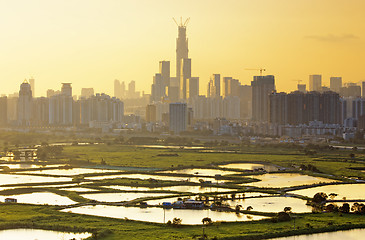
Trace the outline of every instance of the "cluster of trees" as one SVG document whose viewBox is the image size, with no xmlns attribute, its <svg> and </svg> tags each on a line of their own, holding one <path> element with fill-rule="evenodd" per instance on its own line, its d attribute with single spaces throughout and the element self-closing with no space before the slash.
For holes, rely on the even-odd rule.
<svg viewBox="0 0 365 240">
<path fill-rule="evenodd" d="M 61 146 L 55 146 L 43 145 L 37 149 L 37 157 L 42 160 L 46 160 L 55 159 L 61 155 L 63 150 L 63 147 Z"/>
</svg>

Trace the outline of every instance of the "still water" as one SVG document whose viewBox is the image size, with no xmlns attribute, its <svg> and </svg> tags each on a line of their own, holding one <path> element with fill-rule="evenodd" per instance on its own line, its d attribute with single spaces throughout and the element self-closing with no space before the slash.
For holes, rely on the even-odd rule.
<svg viewBox="0 0 365 240">
<path fill-rule="evenodd" d="M 5 174 L 0 174 L 0 183 L 1 185 L 14 184 L 33 183 L 37 183 L 54 182 L 60 182 L 69 181 L 73 180 L 71 178 L 63 177 L 51 177 L 37 176 L 25 175 Z"/>
<path fill-rule="evenodd" d="M 264 164 L 246 163 L 231 163 L 233 164 L 220 165 L 217 167 L 226 168 L 236 169 L 245 170 L 253 170 L 261 168 L 267 171 L 268 172 L 278 171 L 279 168 L 275 166 L 271 165 Z"/>
<path fill-rule="evenodd" d="M 324 192 L 328 195 L 332 193 L 339 194 L 334 199 L 340 200 L 344 198 L 350 200 L 354 200 L 365 199 L 365 184 L 340 184 L 338 185 L 330 185 L 324 186 L 305 189 L 293 191 L 289 192 L 292 193 L 297 194 L 309 197 L 313 197 L 316 193 L 320 192 Z"/>
<path fill-rule="evenodd" d="M 88 199 L 95 200 L 101 202 L 115 202 L 130 201 L 139 198 L 154 197 L 158 197 L 163 196 L 161 197 L 167 196 L 171 196 L 171 194 L 167 193 L 158 193 L 138 192 L 126 192 L 124 193 L 103 193 L 87 194 L 83 194 L 82 196 Z"/>
<path fill-rule="evenodd" d="M 46 170 L 48 169 L 36 171 L 27 171 L 22 173 L 26 173 L 43 174 L 52 175 L 64 175 L 69 176 L 82 174 L 99 173 L 119 172 L 123 172 L 121 171 L 111 170 L 101 169 L 81 168 L 74 168 L 70 169 L 52 169 Z"/>
<path fill-rule="evenodd" d="M 141 187 L 121 186 L 107 186 L 107 188 L 109 188 L 126 191 L 146 191 L 155 190 L 170 191 L 183 192 L 198 193 L 219 192 L 225 192 L 234 191 L 235 189 L 220 188 L 214 187 L 191 186 L 188 185 L 180 185 L 176 186 L 163 187 L 153 188 Z"/>
<path fill-rule="evenodd" d="M 228 204 L 233 207 L 237 205 L 241 205 L 243 210 L 250 206 L 252 207 L 252 211 L 267 212 L 278 212 L 283 211 L 285 207 L 291 207 L 292 209 L 291 211 L 295 213 L 306 213 L 312 211 L 312 207 L 306 205 L 306 201 L 301 199 L 289 197 L 265 197 L 261 198 L 251 198 L 235 200 L 229 200 L 224 202 Z"/>
<path fill-rule="evenodd" d="M 69 205 L 77 203 L 68 198 L 67 197 L 48 192 L 34 192 L 36 193 L 32 193 L 15 195 L 6 196 L 0 195 L 0 201 L 4 202 L 5 198 L 13 198 L 17 199 L 17 202 L 20 203 L 37 204 L 41 205 L 45 204 L 52 205 Z"/>
<path fill-rule="evenodd" d="M 171 173 L 184 174 L 195 175 L 206 176 L 210 176 L 214 177 L 216 175 L 223 175 L 234 174 L 238 174 L 241 172 L 230 171 L 215 169 L 201 169 L 195 168 L 193 169 L 184 169 L 168 171 L 164 171 L 164 173 Z"/>
<path fill-rule="evenodd" d="M 288 237 L 276 238 L 270 239 L 273 240 L 345 240 L 343 239 L 350 240 L 357 240 L 364 239 L 365 231 L 365 229 L 354 229 L 352 230 L 338 231 L 334 232 L 322 233 L 306 235 L 294 236 Z"/>
<path fill-rule="evenodd" d="M 169 220 L 174 220 L 172 219 L 176 217 L 182 219 L 182 224 L 192 225 L 193 224 L 202 224 L 202 218 L 208 217 L 212 219 L 212 221 L 243 221 L 260 220 L 268 217 L 254 215 L 242 214 L 236 214 L 232 212 L 222 212 L 207 210 L 178 209 L 166 209 L 154 207 L 146 208 L 129 207 L 115 206 L 110 206 L 98 205 L 96 206 L 86 206 L 74 208 L 66 209 L 61 211 L 67 212 L 71 212 L 81 214 L 91 215 L 115 218 L 135 220 L 148 222 L 161 223 L 165 223 Z"/>
<path fill-rule="evenodd" d="M 73 233 L 61 232 L 44 230 L 34 229 L 11 229 L 9 230 L 1 230 L 0 233 L 0 239 L 9 240 L 63 240 L 70 239 L 81 240 L 89 237 L 92 235 L 89 233 Z"/>
<path fill-rule="evenodd" d="M 304 175 L 296 173 L 279 173 L 275 174 L 266 174 L 254 176 L 251 177 L 261 180 L 259 182 L 255 182 L 243 184 L 243 185 L 259 187 L 277 188 L 290 187 L 292 186 L 307 185 L 323 182 L 334 182 L 337 180 L 328 179 L 320 177 L 315 177 L 307 175 Z"/>
</svg>

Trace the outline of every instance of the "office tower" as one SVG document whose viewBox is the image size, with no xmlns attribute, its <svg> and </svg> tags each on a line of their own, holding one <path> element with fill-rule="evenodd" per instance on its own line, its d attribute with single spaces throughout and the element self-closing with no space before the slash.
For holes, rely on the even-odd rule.
<svg viewBox="0 0 365 240">
<path fill-rule="evenodd" d="M 243 119 L 250 119 L 252 116 L 252 87 L 249 85 L 241 85 L 239 88 L 240 107 L 240 118 Z"/>
<path fill-rule="evenodd" d="M 330 80 L 330 90 L 337 93 L 340 93 L 340 90 L 342 86 L 342 77 L 331 77 Z"/>
<path fill-rule="evenodd" d="M 84 98 L 88 98 L 94 95 L 94 89 L 92 88 L 82 88 L 81 91 L 81 97 Z"/>
<path fill-rule="evenodd" d="M 160 61 L 159 64 L 159 73 L 161 74 L 163 82 L 163 84 L 165 88 L 169 86 L 170 84 L 170 61 Z"/>
<path fill-rule="evenodd" d="M 157 110 L 156 105 L 150 104 L 146 106 L 146 122 L 156 122 L 157 118 L 156 117 Z"/>
<path fill-rule="evenodd" d="M 30 84 L 25 80 L 21 85 L 20 88 L 18 102 L 18 117 L 17 115 L 18 124 L 22 126 L 28 126 L 31 124 L 32 104 L 32 93 Z"/>
<path fill-rule="evenodd" d="M 121 84 L 119 80 L 115 79 L 114 82 L 114 97 L 119 98 L 121 98 Z"/>
<path fill-rule="evenodd" d="M 220 74 L 212 74 L 211 78 L 210 76 L 210 80 L 211 80 L 214 87 L 214 92 L 213 96 L 210 97 L 212 97 L 221 96 L 220 79 Z"/>
<path fill-rule="evenodd" d="M 175 132 L 173 133 L 178 134 L 183 131 L 186 131 L 187 127 L 188 116 L 187 111 L 187 104 L 185 103 L 170 103 L 169 108 L 169 121 L 170 131 Z"/>
<path fill-rule="evenodd" d="M 309 91 L 316 91 L 320 92 L 322 89 L 322 76 L 320 75 L 310 75 L 309 78 Z"/>
<path fill-rule="evenodd" d="M 187 99 L 191 99 L 199 95 L 199 77 L 192 77 L 188 78 L 186 84 L 187 82 Z"/>
<path fill-rule="evenodd" d="M 365 81 L 363 81 L 362 84 L 362 97 L 365 98 Z"/>
<path fill-rule="evenodd" d="M 18 112 L 18 96 L 10 95 L 9 95 L 7 99 L 7 115 L 8 123 L 13 123 L 17 122 Z"/>
<path fill-rule="evenodd" d="M 168 88 L 168 95 L 167 93 L 170 102 L 178 102 L 180 97 L 179 96 L 180 91 L 179 86 L 179 82 L 178 78 L 174 77 L 171 77 L 170 80 L 170 84 Z"/>
<path fill-rule="evenodd" d="M 188 57 L 188 40 L 186 36 L 186 28 L 188 20 L 189 19 L 187 19 L 184 24 L 181 20 L 181 23 L 179 24 L 175 21 L 178 26 L 178 37 L 176 40 L 176 76 L 179 80 L 180 79 L 181 73 L 180 74 L 181 68 L 182 59 L 187 59 Z"/>
<path fill-rule="evenodd" d="M 181 59 L 180 84 L 180 98 L 186 100 L 187 98 L 187 85 L 186 83 L 187 79 L 191 77 L 191 59 L 185 58 L 183 59 Z"/>
<path fill-rule="evenodd" d="M 223 77 L 223 91 L 222 93 L 223 97 L 229 96 L 229 89 L 230 83 L 229 83 L 232 79 L 232 77 Z"/>
<path fill-rule="evenodd" d="M 29 81 L 29 83 L 31 87 L 32 92 L 32 96 L 34 99 L 35 95 L 35 80 L 32 78 L 30 78 Z"/>
<path fill-rule="evenodd" d="M 151 87 L 151 102 L 155 102 L 163 100 L 166 96 L 166 92 L 165 91 L 166 89 L 164 84 L 164 80 L 162 76 L 162 74 L 158 73 L 157 72 L 153 78 L 153 83 Z"/>
<path fill-rule="evenodd" d="M 213 80 L 211 80 L 208 82 L 207 91 L 207 95 L 205 95 L 209 98 L 215 97 L 216 90 L 214 84 Z"/>
<path fill-rule="evenodd" d="M 67 96 L 71 96 L 72 98 L 72 90 L 71 83 L 62 83 L 61 92 L 61 94 Z"/>
<path fill-rule="evenodd" d="M 8 118 L 7 117 L 7 97 L 5 96 L 1 97 L 0 98 L 0 126 L 4 126 L 7 125 Z"/>
<path fill-rule="evenodd" d="M 264 122 L 268 121 L 269 109 L 269 96 L 275 89 L 275 77 L 272 75 L 268 75 L 266 76 L 254 76 L 254 80 L 251 82 L 252 90 L 252 117 L 254 121 L 257 121 Z"/>
<path fill-rule="evenodd" d="M 303 93 L 306 93 L 306 84 L 297 84 L 297 90 Z"/>
<path fill-rule="evenodd" d="M 139 95 L 138 93 L 138 97 L 136 92 L 135 89 L 135 82 L 133 79 L 128 85 L 128 98 L 133 98 L 131 99 L 138 98 L 139 96 Z"/>
</svg>

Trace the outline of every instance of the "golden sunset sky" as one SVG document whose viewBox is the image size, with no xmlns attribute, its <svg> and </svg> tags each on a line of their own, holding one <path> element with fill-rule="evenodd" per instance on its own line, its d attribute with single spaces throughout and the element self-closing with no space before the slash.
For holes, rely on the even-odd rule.
<svg viewBox="0 0 365 240">
<path fill-rule="evenodd" d="M 200 77 L 200 92 L 205 95 L 207 83 L 211 74 L 219 73 L 223 76 L 231 76 L 240 80 L 242 84 L 249 84 L 256 71 L 248 71 L 244 69 L 262 67 L 268 70 L 264 73 L 275 75 L 277 90 L 282 91 L 290 91 L 296 88 L 296 80 L 300 79 L 308 85 L 308 74 L 322 74 L 324 84 L 329 86 L 329 76 L 342 76 L 344 82 L 358 82 L 365 79 L 365 0 L 359 0 L 207 0 L 16 0 L 0 0 L 0 94 L 17 92 L 23 80 L 32 76 L 36 79 L 36 96 L 44 96 L 47 89 L 59 89 L 62 82 L 72 82 L 74 93 L 79 95 L 82 87 L 92 87 L 98 92 L 113 93 L 113 83 L 114 79 L 128 82 L 135 79 L 137 89 L 149 93 L 153 76 L 158 70 L 158 61 L 171 60 L 172 74 L 174 74 L 177 27 L 172 18 L 191 17 L 187 30 L 189 41 L 189 54 L 192 59 L 192 75 Z"/>
</svg>

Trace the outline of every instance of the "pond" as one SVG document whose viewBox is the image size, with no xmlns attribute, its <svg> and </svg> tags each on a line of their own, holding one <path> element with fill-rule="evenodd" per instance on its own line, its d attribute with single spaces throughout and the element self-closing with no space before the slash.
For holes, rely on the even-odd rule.
<svg viewBox="0 0 365 240">
<path fill-rule="evenodd" d="M 35 168 L 54 167 L 57 167 L 66 166 L 62 164 L 48 165 L 39 164 L 25 163 L 16 163 L 14 164 L 0 164 L 0 168 L 5 167 L 9 167 L 11 169 L 18 169 Z"/>
<path fill-rule="evenodd" d="M 293 236 L 289 237 L 275 238 L 270 239 L 272 240 L 330 240 L 344 240 L 342 239 L 351 240 L 355 240 L 364 239 L 365 229 L 353 229 L 351 230 L 339 231 L 333 232 L 321 233 L 305 235 Z"/>
<path fill-rule="evenodd" d="M 214 177 L 216 175 L 222 175 L 235 174 L 239 174 L 240 172 L 233 171 L 229 171 L 216 169 L 201 169 L 195 168 L 193 169 L 183 169 L 168 171 L 163 171 L 163 173 L 170 173 L 185 174 L 201 176 L 210 176 Z"/>
<path fill-rule="evenodd" d="M 223 192 L 234 191 L 235 189 L 220 188 L 214 187 L 191 186 L 187 185 L 179 185 L 177 186 L 162 187 L 154 188 L 140 187 L 120 186 L 109 186 L 106 188 L 111 188 L 119 190 L 128 191 L 141 191 L 160 190 L 167 191 L 186 192 L 197 193 L 218 192 Z"/>
<path fill-rule="evenodd" d="M 218 183 L 227 182 L 227 180 L 216 180 L 215 178 L 197 177 L 185 177 L 165 176 L 156 175 L 140 174 L 121 174 L 119 175 L 111 175 L 99 176 L 87 177 L 84 179 L 89 180 L 97 180 L 110 179 L 123 178 L 144 179 L 152 179 L 164 181 L 180 181 L 178 182 L 184 181 L 188 181 L 197 183 L 201 182 L 199 180 L 201 179 L 205 181 L 211 181 L 214 183 Z"/>
<path fill-rule="evenodd" d="M 335 182 L 336 180 L 319 177 L 315 177 L 307 175 L 304 175 L 296 173 L 279 173 L 275 174 L 266 174 L 254 176 L 251 177 L 261 180 L 259 182 L 255 182 L 242 184 L 242 185 L 249 186 L 261 187 L 276 188 L 290 187 L 292 186 L 307 185 L 319 183 Z"/>
<path fill-rule="evenodd" d="M 15 195 L 3 196 L 5 195 L 0 195 L 0 201 L 4 202 L 5 198 L 16 198 L 18 203 L 37 204 L 44 205 L 42 204 L 55 205 L 69 205 L 77 203 L 73 201 L 67 197 L 58 195 L 54 193 L 46 192 L 34 192 L 36 193 L 31 193 Z"/>
<path fill-rule="evenodd" d="M 61 210 L 67 212 L 107 217 L 124 219 L 125 218 L 132 220 L 159 223 L 165 223 L 169 220 L 173 220 L 174 217 L 182 219 L 182 224 L 192 225 L 193 224 L 202 224 L 202 218 L 208 217 L 212 219 L 212 221 L 228 221 L 226 222 L 244 221 L 259 220 L 267 218 L 263 216 L 243 214 L 236 214 L 233 212 L 221 212 L 209 210 L 178 209 L 165 209 L 156 207 L 144 208 L 133 207 L 111 206 L 98 205 L 94 206 L 86 206 Z"/>
<path fill-rule="evenodd" d="M 61 188 L 60 190 L 72 191 L 79 192 L 92 192 L 97 191 L 99 190 L 94 189 L 79 187 L 73 187 L 69 188 Z"/>
<path fill-rule="evenodd" d="M 229 200 L 224 202 L 235 208 L 236 205 L 241 205 L 243 209 L 247 209 L 248 206 L 251 206 L 253 211 L 266 212 L 278 212 L 283 211 L 285 207 L 291 207 L 292 209 L 291 211 L 295 213 L 306 213 L 312 211 L 312 207 L 306 205 L 306 201 L 301 199 L 290 197 L 265 197 L 261 198 L 250 198 L 235 200 Z"/>
<path fill-rule="evenodd" d="M 62 240 L 71 239 L 80 240 L 85 239 L 91 236 L 91 234 L 89 233 L 74 233 L 62 232 L 45 230 L 33 229 L 12 229 L 8 230 L 0 230 L 0 239 L 13 240 L 20 240 L 18 239 L 25 240 Z"/>
<path fill-rule="evenodd" d="M 365 184 L 341 184 L 337 185 L 331 185 L 316 187 L 304 189 L 300 190 L 292 191 L 289 193 L 297 194 L 309 197 L 313 197 L 316 193 L 320 192 L 324 192 L 328 195 L 332 193 L 335 193 L 339 195 L 334 198 L 334 199 L 341 200 L 344 198 L 348 200 L 354 200 L 365 199 Z"/>
<path fill-rule="evenodd" d="M 254 170 L 262 168 L 268 172 L 278 171 L 279 169 L 279 168 L 273 165 L 264 164 L 254 163 L 230 163 L 232 164 L 220 165 L 217 167 L 226 168 L 244 170 L 254 171 Z"/>
<path fill-rule="evenodd" d="M 84 194 L 80 195 L 88 199 L 95 200 L 101 202 L 116 202 L 129 201 L 134 200 L 139 198 L 167 196 L 168 196 L 172 195 L 168 193 L 158 193 L 138 192 L 127 192 L 123 193 L 104 193 Z"/>
<path fill-rule="evenodd" d="M 104 173 L 117 172 L 121 172 L 123 171 L 110 170 L 104 169 L 100 169 L 82 168 L 74 168 L 70 169 L 49 169 L 34 171 L 27 171 L 22 173 L 34 174 L 38 174 L 55 175 L 68 176 L 84 174 L 97 173 Z"/>
<path fill-rule="evenodd" d="M 64 182 L 73 180 L 71 178 L 63 177 L 53 177 L 37 176 L 27 175 L 7 174 L 0 174 L 0 184 L 2 185 L 15 184 L 34 183 L 38 183 L 55 182 Z"/>
</svg>

